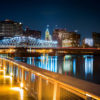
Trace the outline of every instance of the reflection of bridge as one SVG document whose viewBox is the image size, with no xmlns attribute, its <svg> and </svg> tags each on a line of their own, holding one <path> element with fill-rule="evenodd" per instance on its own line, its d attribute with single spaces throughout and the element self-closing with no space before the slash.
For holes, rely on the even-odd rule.
<svg viewBox="0 0 100 100">
<path fill-rule="evenodd" d="M 13 88 L 17 91 L 16 89 L 19 89 L 21 93 L 22 94 L 23 94 L 22 90 L 24 89 L 32 96 L 37 100 L 66 100 L 64 99 L 73 100 L 84 100 L 100 99 L 100 86 L 92 83 L 86 82 L 82 80 L 77 79 L 67 76 L 65 76 L 51 72 L 38 68 L 34 66 L 28 65 L 24 63 L 19 62 L 9 59 L 0 58 L 0 71 L 3 71 L 4 73 L 4 75 L 10 75 L 7 77 L 13 78 L 19 85 L 20 83 L 20 88 Z M 23 95 L 21 95 L 21 100 L 24 100 Z M 3 87 L 5 88 L 2 87 L 2 91 L 3 90 L 8 88 Z M 0 97 L 1 98 L 3 94 L 1 92 Z"/>
</svg>

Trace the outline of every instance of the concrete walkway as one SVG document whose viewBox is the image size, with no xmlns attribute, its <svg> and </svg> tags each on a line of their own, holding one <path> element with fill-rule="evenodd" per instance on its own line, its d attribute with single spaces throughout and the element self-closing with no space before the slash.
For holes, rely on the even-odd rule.
<svg viewBox="0 0 100 100">
<path fill-rule="evenodd" d="M 0 100 L 35 100 L 31 97 L 29 97 L 27 92 L 19 87 L 19 84 L 15 84 L 17 83 L 13 81 L 12 77 L 6 76 L 4 76 L 4 72 L 0 70 Z"/>
</svg>

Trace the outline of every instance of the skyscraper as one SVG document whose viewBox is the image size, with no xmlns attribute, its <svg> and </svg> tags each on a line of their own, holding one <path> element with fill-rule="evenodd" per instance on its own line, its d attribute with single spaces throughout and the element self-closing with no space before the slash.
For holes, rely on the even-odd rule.
<svg viewBox="0 0 100 100">
<path fill-rule="evenodd" d="M 61 47 L 78 47 L 80 43 L 80 34 L 79 34 L 75 32 L 69 32 L 65 30 L 67 29 L 55 29 L 53 32 L 53 40 L 57 40 L 58 41 L 58 45 Z"/>
<path fill-rule="evenodd" d="M 48 24 L 45 32 L 45 40 L 52 40 L 52 38 L 50 34 L 49 29 L 48 27 L 50 26 Z"/>
<path fill-rule="evenodd" d="M 94 32 L 93 31 L 92 35 L 94 43 L 94 47 L 99 48 L 100 48 L 100 33 Z"/>
</svg>

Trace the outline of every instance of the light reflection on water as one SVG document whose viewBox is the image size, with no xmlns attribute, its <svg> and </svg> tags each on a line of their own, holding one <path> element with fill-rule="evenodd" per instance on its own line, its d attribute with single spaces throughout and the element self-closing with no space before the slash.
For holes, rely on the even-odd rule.
<svg viewBox="0 0 100 100">
<path fill-rule="evenodd" d="M 27 58 L 27 64 L 34 65 L 40 67 L 40 68 L 48 70 L 53 72 L 57 72 L 57 56 L 52 56 L 54 57 L 46 55 L 45 56 L 37 57 L 31 57 Z"/>
<path fill-rule="evenodd" d="M 88 78 L 91 78 L 92 80 L 93 74 L 93 56 L 84 56 L 85 60 L 85 76 L 86 80 Z M 88 76 L 89 74 L 89 77 Z"/>
<path fill-rule="evenodd" d="M 94 68 L 96 68 L 97 65 L 100 69 L 100 65 L 99 67 L 96 63 L 99 61 L 97 61 L 98 57 L 94 57 L 93 55 L 73 55 L 57 56 L 48 56 L 48 54 L 44 54 L 46 55 L 42 55 L 39 57 L 29 57 L 21 59 L 19 60 L 26 62 L 28 64 L 34 65 L 43 69 L 44 69 L 54 72 L 59 73 L 65 75 L 67 75 L 79 78 L 90 81 L 97 83 L 100 83 L 100 79 L 98 78 L 97 78 L 96 74 L 98 74 Z M 16 57 L 15 59 L 17 59 Z M 96 80 L 95 78 L 96 76 Z"/>
</svg>

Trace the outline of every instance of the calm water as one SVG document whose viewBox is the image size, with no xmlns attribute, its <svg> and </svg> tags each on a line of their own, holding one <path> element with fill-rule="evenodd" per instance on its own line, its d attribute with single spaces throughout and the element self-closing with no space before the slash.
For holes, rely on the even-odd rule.
<svg viewBox="0 0 100 100">
<path fill-rule="evenodd" d="M 54 72 L 59 73 L 65 75 L 67 75 L 79 78 L 85 80 L 90 81 L 95 83 L 100 84 L 100 56 L 98 55 L 73 55 L 57 56 L 49 56 L 46 54 L 47 55 L 42 55 L 39 57 L 33 57 L 21 58 L 17 57 L 14 59 L 21 61 L 28 63 L 26 64 L 34 65 L 41 68 Z"/>
</svg>

